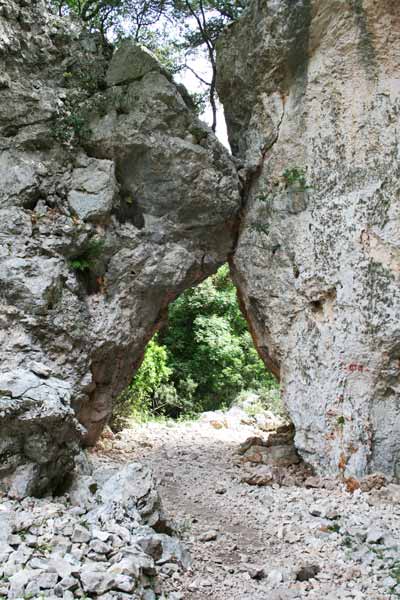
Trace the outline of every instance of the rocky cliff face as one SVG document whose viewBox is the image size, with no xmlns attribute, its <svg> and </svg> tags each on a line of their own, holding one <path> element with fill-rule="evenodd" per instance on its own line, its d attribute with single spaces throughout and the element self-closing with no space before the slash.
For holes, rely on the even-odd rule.
<svg viewBox="0 0 400 600">
<path fill-rule="evenodd" d="M 233 248 L 235 219 L 240 204 L 237 174 L 230 157 L 207 128 L 194 116 L 186 91 L 177 86 L 151 55 L 128 43 L 112 56 L 95 38 L 85 36 L 64 21 L 48 14 L 43 0 L 0 0 L 0 459 L 0 477 L 7 488 L 26 482 L 26 494 L 37 494 L 57 485 L 72 468 L 79 445 L 94 443 L 110 415 L 113 401 L 130 379 L 149 339 L 162 322 L 168 303 L 183 290 L 216 270 Z"/>
<path fill-rule="evenodd" d="M 220 43 L 218 88 L 224 104 L 233 151 L 243 162 L 242 176 L 247 187 L 247 203 L 238 246 L 231 264 L 256 341 L 265 360 L 281 376 L 284 398 L 296 427 L 296 443 L 303 457 L 320 470 L 357 475 L 378 469 L 400 478 L 400 292 L 399 129 L 400 92 L 399 13 L 395 0 L 255 0 L 244 18 L 229 28 Z"/>
<path fill-rule="evenodd" d="M 184 289 L 204 279 L 233 253 L 232 270 L 257 346 L 268 367 L 281 377 L 284 398 L 296 428 L 296 444 L 303 457 L 319 470 L 357 475 L 376 470 L 400 477 L 400 346 L 399 129 L 400 93 L 398 40 L 400 21 L 394 0 L 255 0 L 243 18 L 229 28 L 219 44 L 219 92 L 225 106 L 233 152 L 237 156 L 245 203 L 238 242 L 235 250 L 240 202 L 238 174 L 230 157 L 193 112 L 187 93 L 174 82 L 151 55 L 128 42 L 114 54 L 94 37 L 82 34 L 76 26 L 48 14 L 43 0 L 0 0 L 0 477 L 2 485 L 21 494 L 38 494 L 57 485 L 72 468 L 80 445 L 94 443 L 110 415 L 113 402 L 139 364 L 146 343 L 163 321 L 168 304 Z"/>
</svg>

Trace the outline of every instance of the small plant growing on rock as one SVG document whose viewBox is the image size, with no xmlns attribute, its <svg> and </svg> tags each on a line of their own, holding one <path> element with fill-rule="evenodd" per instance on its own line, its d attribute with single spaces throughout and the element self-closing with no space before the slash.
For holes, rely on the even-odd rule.
<svg viewBox="0 0 400 600">
<path fill-rule="evenodd" d="M 94 265 L 95 261 L 101 254 L 104 248 L 104 244 L 103 240 L 95 239 L 91 239 L 87 247 L 82 254 L 70 260 L 70 264 L 72 268 L 76 271 L 83 272 L 89 271 Z"/>
<path fill-rule="evenodd" d="M 400 597 L 400 593 L 396 591 L 399 584 L 400 586 L 400 561 L 396 561 L 392 566 L 390 570 L 390 576 L 396 581 L 396 585 L 391 588 L 392 595 L 393 593 L 397 599 Z"/>
<path fill-rule="evenodd" d="M 293 168 L 288 168 L 283 172 L 282 177 L 285 187 L 285 188 L 294 187 L 301 191 L 305 191 L 310 188 L 306 180 L 306 175 L 304 169 L 299 167 L 291 167 Z"/>
<path fill-rule="evenodd" d="M 353 547 L 353 541 L 351 537 L 349 536 L 345 536 L 342 541 L 342 545 L 347 548 L 350 549 Z"/>
<path fill-rule="evenodd" d="M 19 535 L 22 541 L 25 541 L 27 533 L 28 533 L 28 530 L 24 529 L 19 531 Z"/>
<path fill-rule="evenodd" d="M 44 544 L 37 545 L 36 548 L 38 552 L 45 555 L 50 553 L 52 549 L 52 547 L 50 543 L 42 543 Z"/>
<path fill-rule="evenodd" d="M 307 183 L 305 169 L 295 166 L 285 169 L 281 176 L 271 181 L 270 186 L 266 193 L 262 193 L 255 198 L 256 201 L 262 203 L 264 206 L 258 210 L 258 221 L 253 221 L 250 225 L 250 230 L 256 233 L 268 236 L 270 232 L 270 226 L 266 221 L 270 219 L 273 208 L 272 203 L 275 194 L 290 189 L 295 192 L 304 192 L 312 188 Z M 276 244 L 271 250 L 273 255 L 280 246 Z M 262 245 L 260 247 L 267 250 L 271 249 Z"/>
<path fill-rule="evenodd" d="M 85 119 L 82 114 L 75 112 L 71 112 L 65 111 L 57 117 L 51 129 L 51 133 L 54 139 L 68 146 L 72 146 L 80 141 L 87 138 L 90 134 L 90 130 L 86 123 Z"/>
<path fill-rule="evenodd" d="M 261 195 L 257 196 L 257 201 L 262 202 L 269 202 L 270 200 L 270 196 L 266 194 Z"/>
<path fill-rule="evenodd" d="M 269 225 L 270 224 L 265 224 L 257 222 L 253 222 L 250 226 L 251 230 L 257 233 L 262 233 L 260 234 L 268 235 L 270 230 Z"/>
<path fill-rule="evenodd" d="M 65 102 L 56 115 L 51 129 L 51 133 L 54 139 L 70 149 L 86 140 L 90 136 L 91 131 L 87 123 L 92 112 L 97 109 L 98 104 L 101 109 L 104 102 L 104 97 L 97 97 L 100 90 L 105 89 L 104 74 L 104 63 L 83 55 L 78 57 L 75 65 L 62 73 L 62 80 L 64 85 L 68 90 Z"/>
</svg>

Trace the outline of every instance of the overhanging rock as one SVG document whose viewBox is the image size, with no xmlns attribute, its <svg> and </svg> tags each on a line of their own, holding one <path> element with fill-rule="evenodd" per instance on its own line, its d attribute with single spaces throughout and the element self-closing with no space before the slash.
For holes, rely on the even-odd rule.
<svg viewBox="0 0 400 600">
<path fill-rule="evenodd" d="M 79 445 L 94 443 L 111 414 L 113 400 L 129 381 L 149 339 L 163 321 L 168 304 L 183 290 L 213 273 L 232 251 L 240 199 L 237 172 L 228 154 L 207 127 L 196 118 L 186 91 L 176 84 L 153 57 L 139 47 L 128 43 L 112 56 L 95 37 L 88 37 L 63 19 L 49 15 L 42 0 L 30 2 L 0 1 L 0 467 L 3 487 L 18 487 L 18 494 L 39 494 L 58 485 L 72 468 Z"/>
</svg>

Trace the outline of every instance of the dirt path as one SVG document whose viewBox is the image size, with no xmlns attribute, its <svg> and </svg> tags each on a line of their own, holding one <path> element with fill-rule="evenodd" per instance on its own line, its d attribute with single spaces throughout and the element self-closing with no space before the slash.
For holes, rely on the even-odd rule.
<svg viewBox="0 0 400 600">
<path fill-rule="evenodd" d="M 399 506 L 366 493 L 348 494 L 336 484 L 329 489 L 298 487 L 254 487 L 242 482 L 242 477 L 251 467 L 240 464 L 237 453 L 238 445 L 254 432 L 247 426 L 218 430 L 205 422 L 173 425 L 151 424 L 126 430 L 110 443 L 103 459 L 122 461 L 139 461 L 150 466 L 159 480 L 159 487 L 166 513 L 175 520 L 192 557 L 192 569 L 184 574 L 175 571 L 173 565 L 165 569 L 164 590 L 176 593 L 170 598 L 194 600 L 281 600 L 302 598 L 336 600 L 344 598 L 379 600 L 398 598 L 394 591 L 400 582 L 394 576 L 396 561 L 399 560 L 400 518 Z"/>
</svg>

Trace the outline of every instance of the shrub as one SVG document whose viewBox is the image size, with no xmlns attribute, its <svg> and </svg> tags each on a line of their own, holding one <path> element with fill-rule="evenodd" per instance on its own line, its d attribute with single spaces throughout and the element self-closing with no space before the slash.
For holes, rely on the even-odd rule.
<svg viewBox="0 0 400 600">
<path fill-rule="evenodd" d="M 301 191 L 305 191 L 309 186 L 307 185 L 306 176 L 304 169 L 299 167 L 293 167 L 291 168 L 287 168 L 282 175 L 285 185 L 285 187 L 290 187 L 295 186 Z"/>
<path fill-rule="evenodd" d="M 79 255 L 75 257 L 70 260 L 70 265 L 75 271 L 86 272 L 90 270 L 94 265 L 96 260 L 101 254 L 104 248 L 104 241 L 96 238 L 92 238 L 89 242 L 85 250 Z"/>
<path fill-rule="evenodd" d="M 69 147 L 73 146 L 87 139 L 90 135 L 91 131 L 87 124 L 86 119 L 82 112 L 69 111 L 66 109 L 59 113 L 51 127 L 51 134 L 55 140 Z"/>
<path fill-rule="evenodd" d="M 163 413 L 169 407 L 175 406 L 178 401 L 177 394 L 175 388 L 169 384 L 169 379 L 172 372 L 171 368 L 167 364 L 167 352 L 165 348 L 158 343 L 156 335 L 148 344 L 142 364 L 133 381 L 123 393 L 119 402 L 126 407 L 122 409 L 126 416 L 130 415 L 140 419 L 146 418 L 158 412 Z"/>
</svg>

